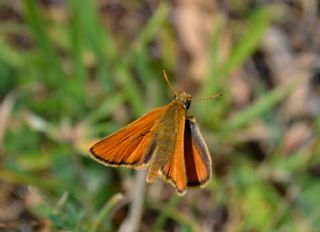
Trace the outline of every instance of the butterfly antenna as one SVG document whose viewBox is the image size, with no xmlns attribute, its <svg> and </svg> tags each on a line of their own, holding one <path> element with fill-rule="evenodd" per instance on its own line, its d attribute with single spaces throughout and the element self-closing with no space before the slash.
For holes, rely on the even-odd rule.
<svg viewBox="0 0 320 232">
<path fill-rule="evenodd" d="M 171 84 L 168 78 L 165 70 L 163 68 L 162 72 L 163 70 L 163 75 L 165 79 L 171 90 L 172 90 L 175 95 L 177 95 L 177 93 Z"/>
<path fill-rule="evenodd" d="M 204 100 L 213 99 L 223 96 L 221 95 L 223 94 L 220 93 L 210 96 L 202 98 L 196 98 L 191 100 L 197 100 L 195 101 L 200 100 Z"/>
</svg>

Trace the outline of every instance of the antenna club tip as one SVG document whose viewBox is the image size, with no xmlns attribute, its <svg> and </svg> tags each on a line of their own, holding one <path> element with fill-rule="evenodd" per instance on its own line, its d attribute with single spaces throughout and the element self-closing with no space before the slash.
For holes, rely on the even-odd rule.
<svg viewBox="0 0 320 232">
<path fill-rule="evenodd" d="M 218 93 L 214 95 L 208 98 L 215 98 L 223 96 L 223 94 L 222 93 Z"/>
<path fill-rule="evenodd" d="M 210 99 L 214 99 L 222 96 L 222 94 L 221 93 L 217 93 L 217 94 L 210 96 L 202 98 L 197 98 L 192 100 L 201 100 Z"/>
</svg>

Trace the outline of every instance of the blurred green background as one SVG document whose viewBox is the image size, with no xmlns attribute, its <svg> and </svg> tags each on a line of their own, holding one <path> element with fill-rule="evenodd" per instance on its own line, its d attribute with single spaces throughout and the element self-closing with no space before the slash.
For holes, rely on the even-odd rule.
<svg viewBox="0 0 320 232">
<path fill-rule="evenodd" d="M 0 0 L 0 231 L 118 231 L 133 231 L 134 227 L 139 231 L 267 231 L 320 231 L 320 116 L 320 64 L 319 60 L 320 6 L 317 0 L 260 1 L 256 0 L 197 1 L 185 0 L 168 1 L 38 0 Z M 212 155 L 214 177 L 206 188 L 191 190 L 183 197 L 177 197 L 172 187 L 160 181 L 144 187 L 143 172 L 126 169 L 105 167 L 88 157 L 88 149 L 92 143 L 127 124 L 152 108 L 167 104 L 173 97 L 162 76 L 162 69 L 166 70 L 175 88 L 190 92 L 195 97 L 205 97 L 219 92 L 224 95 L 220 99 L 194 102 L 190 113 L 196 117 Z"/>
</svg>

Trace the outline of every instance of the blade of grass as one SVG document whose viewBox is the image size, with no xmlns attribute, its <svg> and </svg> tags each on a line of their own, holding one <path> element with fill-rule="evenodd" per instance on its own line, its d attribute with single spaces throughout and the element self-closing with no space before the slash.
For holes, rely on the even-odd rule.
<svg viewBox="0 0 320 232">
<path fill-rule="evenodd" d="M 174 30 L 169 23 L 165 23 L 161 31 L 161 36 L 159 40 L 159 44 L 161 47 L 162 53 L 162 58 L 163 67 L 161 68 L 165 68 L 169 70 L 175 70 L 176 67 L 178 62 L 178 55 L 177 51 L 178 51 L 177 47 L 179 42 L 176 39 Z"/>
<path fill-rule="evenodd" d="M 219 23 L 212 37 L 209 75 L 200 94 L 202 96 L 210 96 L 224 86 L 224 82 L 229 76 L 231 72 L 232 72 L 245 62 L 255 49 L 256 49 L 269 25 L 270 21 L 270 12 L 269 8 L 261 8 L 252 14 L 248 21 L 248 26 L 245 34 L 238 42 L 232 50 L 231 53 L 223 65 L 218 64 L 218 52 L 220 44 L 222 30 L 224 25 L 223 22 Z M 208 124 L 214 127 L 219 124 L 216 122 L 221 116 L 225 114 L 224 112 L 229 109 L 230 101 L 230 97 L 228 92 L 223 92 L 223 96 L 221 100 L 217 101 L 213 101 L 205 104 L 210 104 L 210 109 L 209 113 L 206 107 L 200 107 L 200 118 Z M 212 119 L 212 115 L 215 115 L 213 123 Z M 204 103 L 199 103 L 203 106 L 204 106 Z"/>
<path fill-rule="evenodd" d="M 132 48 L 133 52 L 139 51 L 146 46 L 147 43 L 151 41 L 155 34 L 166 20 L 168 16 L 169 10 L 169 8 L 165 3 L 161 3 L 152 17 L 146 25 L 142 30 L 139 35 L 133 43 L 133 44 Z"/>
<path fill-rule="evenodd" d="M 157 227 L 158 231 L 161 230 L 164 225 L 166 219 L 169 218 L 175 221 L 180 225 L 184 227 L 184 229 L 192 231 L 200 231 L 200 228 L 195 218 L 185 214 L 183 214 L 177 209 L 175 207 L 179 200 L 179 196 L 173 196 L 164 208 L 159 206 L 151 205 L 149 206 L 152 207 L 152 208 L 161 212 L 156 221 L 153 228 Z M 157 230 L 153 230 L 151 231 L 155 231 Z M 170 206 L 168 205 L 171 204 Z M 156 224 L 159 223 L 158 225 Z"/>
<path fill-rule="evenodd" d="M 89 231 L 91 232 L 102 231 L 99 229 L 103 220 L 109 220 L 105 218 L 110 214 L 110 213 L 119 203 L 123 198 L 123 195 L 119 193 L 116 194 L 110 198 L 110 199 L 102 208 L 96 217 L 93 217 L 97 219 L 95 219 Z"/>
<path fill-rule="evenodd" d="M 220 19 L 221 18 L 217 18 L 217 23 L 213 26 L 215 27 L 211 36 L 210 47 L 209 69 L 207 78 L 205 79 L 204 88 L 203 88 L 201 93 L 200 94 L 201 97 L 205 97 L 210 95 L 218 89 L 217 82 L 217 81 L 219 77 L 218 73 L 219 67 L 218 60 L 220 59 L 218 58 L 219 52 L 219 47 L 221 46 L 220 42 L 222 38 L 223 32 L 225 25 L 224 18 Z"/>
<path fill-rule="evenodd" d="M 227 122 L 222 125 L 223 130 L 227 132 L 231 132 L 236 129 L 240 128 L 244 126 L 254 119 L 258 117 L 264 113 L 268 111 L 278 103 L 297 87 L 299 83 L 298 81 L 294 81 L 284 86 L 279 87 L 276 89 L 264 95 L 254 102 L 251 107 L 237 114 L 229 120 L 225 121 Z"/>
<path fill-rule="evenodd" d="M 139 35 L 132 44 L 131 48 L 129 49 L 128 54 L 121 64 L 119 64 L 116 75 L 120 78 L 126 92 L 128 101 L 133 108 L 135 115 L 139 115 L 143 110 L 143 97 L 136 83 L 133 79 L 132 75 L 130 75 L 130 65 L 136 66 L 139 59 L 146 55 L 143 48 L 146 47 L 147 43 L 151 41 L 155 34 L 161 26 L 165 21 L 167 17 L 169 10 L 168 6 L 166 4 L 162 3 L 157 9 L 153 16 L 142 30 Z M 141 69 L 140 69 L 140 71 L 146 71 Z"/>
<path fill-rule="evenodd" d="M 153 72 L 152 71 L 152 67 L 151 60 L 148 53 L 146 49 L 141 49 L 141 51 L 137 54 L 135 54 L 136 59 L 133 59 L 133 61 L 132 65 L 137 69 L 140 79 L 141 79 L 144 86 L 148 86 L 147 85 L 150 79 L 150 77 L 155 76 Z"/>
<path fill-rule="evenodd" d="M 177 204 L 181 199 L 181 197 L 175 195 L 171 197 L 169 201 L 163 209 L 160 214 L 157 218 L 152 231 L 159 232 L 157 231 L 161 231 L 164 225 L 170 211 L 172 211 Z"/>
<path fill-rule="evenodd" d="M 129 67 L 127 65 L 123 65 L 118 67 L 117 66 L 116 75 L 121 81 L 124 86 L 125 95 L 129 103 L 133 110 L 133 115 L 137 116 L 141 114 L 142 113 L 144 108 L 143 105 L 144 105 L 143 96 L 140 91 L 136 82 L 131 74 Z"/>
<path fill-rule="evenodd" d="M 210 59 L 209 63 L 210 61 L 208 76 L 205 80 L 202 89 L 200 93 L 200 97 L 207 97 L 218 92 L 218 86 L 217 84 L 219 76 L 217 71 L 219 68 L 218 59 L 220 42 L 222 38 L 223 29 L 224 27 L 224 23 L 223 18 L 219 20 L 218 18 L 213 32 L 211 38 Z M 202 101 L 197 102 L 199 111 L 198 109 L 199 114 L 198 114 L 200 121 L 204 121 L 208 126 L 212 126 L 215 124 L 212 120 L 212 117 L 208 115 L 215 115 L 215 119 L 219 120 L 220 122 L 220 118 L 216 112 L 220 111 L 221 106 L 226 108 L 228 105 L 226 102 L 227 100 L 225 92 L 220 92 L 224 95 L 221 98 L 216 100 Z"/>
<path fill-rule="evenodd" d="M 82 14 L 81 7 L 81 3 L 80 5 L 78 1 L 73 0 L 69 1 L 68 1 L 72 14 L 71 20 L 69 28 L 70 28 L 70 34 L 69 32 L 70 40 L 70 44 L 73 64 L 74 70 L 74 76 L 77 77 L 77 81 L 81 81 L 83 85 L 84 85 L 84 81 L 86 76 L 86 72 L 82 57 L 84 48 L 83 34 L 83 30 L 82 26 L 84 23 L 84 18 Z M 83 91 L 84 90 L 84 86 L 83 87 Z"/>
<path fill-rule="evenodd" d="M 4 64 L 9 65 L 17 69 L 22 68 L 24 64 L 24 59 L 26 55 L 25 56 L 21 56 L 21 53 L 18 51 L 11 49 L 8 45 L 3 38 L 0 37 L 0 59 Z"/>
<path fill-rule="evenodd" d="M 127 218 L 123 221 L 119 228 L 118 232 L 137 232 L 140 230 L 140 226 L 143 213 L 143 205 L 145 197 L 146 183 L 145 178 L 146 180 L 146 174 L 147 174 L 146 170 L 142 170 L 144 171 L 138 172 L 136 174 L 134 188 L 132 191 L 131 195 L 132 203 L 131 203 Z"/>
<path fill-rule="evenodd" d="M 44 72 L 48 80 L 52 85 L 56 86 L 60 84 L 60 78 L 64 76 L 58 56 L 56 52 L 52 43 L 49 38 L 44 25 L 44 18 L 40 16 L 40 10 L 35 0 L 23 0 L 25 12 L 28 23 L 39 46 L 42 58 L 41 60 L 45 63 L 45 68 Z"/>
<path fill-rule="evenodd" d="M 105 100 L 101 106 L 100 106 L 95 110 L 91 112 L 88 115 L 86 119 L 89 122 L 95 122 L 103 118 L 109 117 L 112 113 L 113 112 L 123 104 L 124 100 L 124 94 L 121 92 L 119 93 L 109 97 L 106 101 Z"/>
<path fill-rule="evenodd" d="M 219 71 L 219 76 L 226 76 L 228 75 L 242 64 L 243 64 L 246 59 L 250 56 L 260 43 L 262 38 L 268 27 L 270 22 L 270 13 L 269 8 L 262 8 L 254 12 L 253 15 L 249 19 L 248 25 L 247 32 L 241 39 L 232 51 L 229 58 Z"/>
<path fill-rule="evenodd" d="M 111 64 L 114 59 L 117 52 L 115 44 L 114 44 L 110 34 L 107 30 L 102 24 L 95 1 L 80 0 L 78 1 L 73 1 L 71 4 L 75 14 L 78 14 L 81 19 L 82 37 L 85 39 L 86 45 L 92 49 L 95 55 L 97 64 L 97 75 L 102 86 L 107 90 L 111 90 L 114 84 L 114 82 L 108 70 L 107 64 Z"/>
<path fill-rule="evenodd" d="M 33 185 L 52 192 L 58 192 L 65 187 L 63 183 L 60 183 L 51 179 L 49 180 L 50 179 L 47 180 L 41 177 L 33 175 L 26 173 L 20 173 L 2 169 L 1 171 L 0 169 L 0 179 L 9 182 L 18 183 L 20 184 Z"/>
<path fill-rule="evenodd" d="M 225 63 L 219 67 L 217 63 L 217 53 L 220 39 L 220 35 L 213 34 L 211 54 L 211 62 L 209 76 L 206 80 L 205 86 L 201 95 L 206 96 L 216 92 L 221 84 L 220 82 L 222 78 L 228 78 L 231 72 L 232 72 L 245 62 L 248 58 L 258 46 L 270 23 L 270 9 L 265 7 L 255 11 L 251 16 L 248 21 L 248 26 L 246 30 L 247 31 L 243 36 L 237 43 L 231 52 Z M 221 26 L 218 26 L 215 33 L 221 33 Z"/>
</svg>

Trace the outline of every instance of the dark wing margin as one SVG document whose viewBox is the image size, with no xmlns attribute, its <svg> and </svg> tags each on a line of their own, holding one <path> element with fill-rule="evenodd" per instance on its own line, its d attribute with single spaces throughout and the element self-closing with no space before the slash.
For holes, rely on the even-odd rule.
<svg viewBox="0 0 320 232">
<path fill-rule="evenodd" d="M 163 107 L 162 108 L 158 108 L 146 114 L 130 124 L 93 145 L 90 149 L 93 158 L 104 165 L 111 166 L 123 166 L 139 168 L 148 164 L 150 160 L 156 145 L 154 139 L 154 130 L 152 130 L 162 115 Z"/>
<path fill-rule="evenodd" d="M 199 128 L 194 117 L 188 117 L 185 123 L 184 142 L 184 156 L 186 168 L 187 178 L 187 186 L 191 187 L 194 186 L 198 186 L 202 187 L 206 185 L 209 181 L 211 177 L 212 173 L 212 168 L 211 157 L 208 149 L 202 136 Z"/>
</svg>

